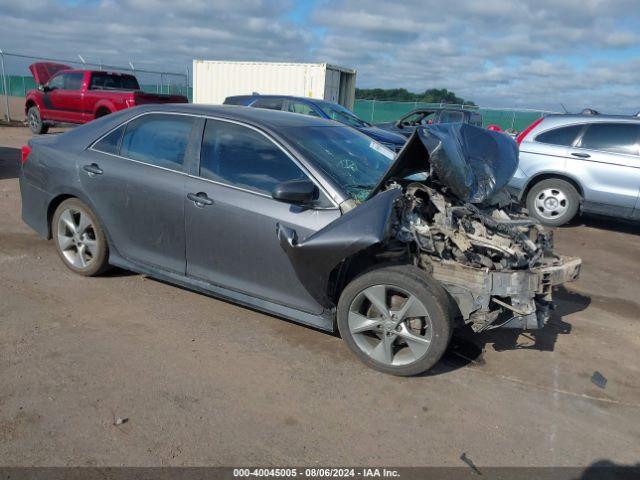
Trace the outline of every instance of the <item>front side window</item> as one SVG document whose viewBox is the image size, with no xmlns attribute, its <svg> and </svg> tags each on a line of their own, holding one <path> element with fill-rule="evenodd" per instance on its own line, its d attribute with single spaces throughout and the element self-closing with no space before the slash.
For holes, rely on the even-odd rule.
<svg viewBox="0 0 640 480">
<path fill-rule="evenodd" d="M 586 149 L 599 150 L 615 153 L 638 155 L 638 146 L 640 130 L 640 126 L 629 123 L 593 123 L 588 126 L 586 131 L 582 138 L 579 146 Z"/>
<path fill-rule="evenodd" d="M 251 105 L 252 107 L 268 109 L 277 110 L 282 110 L 283 103 L 283 99 L 277 99 L 262 98 L 264 99 L 259 99 Z"/>
<path fill-rule="evenodd" d="M 84 73 L 78 72 L 70 73 L 65 74 L 64 83 L 64 90 L 80 90 L 84 79 Z"/>
<path fill-rule="evenodd" d="M 451 123 L 462 122 L 464 118 L 463 112 L 451 111 L 442 111 L 440 114 L 439 123 Z"/>
<path fill-rule="evenodd" d="M 341 126 L 333 127 L 321 126 L 323 127 L 289 127 L 281 129 L 281 134 L 298 150 L 302 153 L 338 185 L 353 199 L 357 201 L 364 201 L 373 188 L 394 161 L 394 153 L 370 138 L 353 129 Z"/>
<path fill-rule="evenodd" d="M 121 142 L 120 152 L 121 156 L 153 165 L 176 170 L 181 170 L 194 120 L 193 117 L 182 115 L 158 114 L 149 114 L 138 117 L 127 124 L 125 132 Z"/>
<path fill-rule="evenodd" d="M 54 89 L 64 89 L 65 80 L 67 75 L 67 74 L 63 73 L 60 73 L 52 78 L 48 83 L 48 87 L 53 90 Z"/>
<path fill-rule="evenodd" d="M 304 103 L 292 101 L 287 101 L 287 107 L 286 111 L 301 114 L 318 117 L 318 115 L 312 107 Z"/>
<path fill-rule="evenodd" d="M 475 113 L 471 113 L 470 115 L 469 122 L 470 124 L 475 126 L 482 127 L 483 123 L 482 122 L 482 116 L 479 114 Z"/>
<path fill-rule="evenodd" d="M 534 139 L 538 142 L 555 145 L 564 146 L 571 146 L 582 129 L 584 125 L 574 125 L 553 129 L 540 134 Z"/>
<path fill-rule="evenodd" d="M 325 114 L 329 118 L 333 120 L 355 128 L 362 128 L 370 126 L 370 125 L 359 118 L 352 112 L 341 105 L 328 102 L 318 102 L 318 106 Z"/>
<path fill-rule="evenodd" d="M 207 179 L 264 194 L 270 195 L 276 185 L 284 181 L 308 179 L 307 175 L 272 141 L 260 133 L 248 127 L 224 121 L 207 120 L 201 151 L 200 170 L 200 176 Z"/>
</svg>

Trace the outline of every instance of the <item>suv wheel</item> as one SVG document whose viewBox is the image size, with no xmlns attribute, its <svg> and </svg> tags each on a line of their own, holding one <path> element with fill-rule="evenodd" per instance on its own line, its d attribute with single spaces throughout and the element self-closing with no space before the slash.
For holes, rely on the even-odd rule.
<svg viewBox="0 0 640 480">
<path fill-rule="evenodd" d="M 526 205 L 530 215 L 539 220 L 542 224 L 550 226 L 559 226 L 571 221 L 578 211 L 580 203 L 580 195 L 572 184 L 564 180 L 553 178 L 537 182 L 529 191 L 526 198 Z"/>
<path fill-rule="evenodd" d="M 76 273 L 86 276 L 96 276 L 108 269 L 108 248 L 105 236 L 95 216 L 85 204 L 76 198 L 72 198 L 62 202 L 55 212 L 52 221 L 52 235 L 59 255 L 67 267 Z"/>
<path fill-rule="evenodd" d="M 446 294 L 440 284 L 422 271 L 412 266 L 396 266 L 375 269 L 356 278 L 343 291 L 338 304 L 337 315 L 338 328 L 343 339 L 354 354 L 367 365 L 381 372 L 402 376 L 416 375 L 429 369 L 437 363 L 448 346 L 452 331 L 452 323 L 447 306 Z"/>
<path fill-rule="evenodd" d="M 27 114 L 27 118 L 28 124 L 30 129 L 33 134 L 46 134 L 50 126 L 44 124 L 41 118 L 39 110 L 37 106 L 33 106 L 29 108 Z"/>
</svg>

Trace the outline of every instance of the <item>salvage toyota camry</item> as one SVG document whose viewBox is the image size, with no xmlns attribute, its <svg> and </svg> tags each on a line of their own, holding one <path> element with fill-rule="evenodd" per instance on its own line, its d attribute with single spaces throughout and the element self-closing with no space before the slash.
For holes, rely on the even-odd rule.
<svg viewBox="0 0 640 480">
<path fill-rule="evenodd" d="M 550 313 L 553 286 L 578 278 L 580 259 L 554 255 L 551 234 L 520 211 L 503 189 L 517 167 L 517 146 L 508 136 L 463 124 L 437 125 L 418 129 L 398 155 L 355 130 L 330 121 L 300 115 L 242 107 L 211 107 L 188 105 L 155 105 L 122 111 L 60 135 L 32 139 L 24 149 L 20 181 L 24 221 L 44 237 L 52 238 L 64 265 L 83 276 L 99 275 L 111 264 L 325 330 L 337 329 L 350 349 L 371 368 L 397 375 L 413 375 L 431 368 L 444 353 L 454 328 L 468 324 L 476 332 L 498 327 L 541 329 Z"/>
</svg>

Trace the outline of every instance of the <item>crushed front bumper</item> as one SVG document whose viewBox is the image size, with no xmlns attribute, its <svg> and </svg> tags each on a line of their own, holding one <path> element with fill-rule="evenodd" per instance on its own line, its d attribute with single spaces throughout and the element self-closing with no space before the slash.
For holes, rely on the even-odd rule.
<svg viewBox="0 0 640 480">
<path fill-rule="evenodd" d="M 471 324 L 472 329 L 479 331 L 498 326 L 505 328 L 532 329 L 542 328 L 548 319 L 552 306 L 552 290 L 554 286 L 575 280 L 580 276 L 581 259 L 576 257 L 558 256 L 545 262 L 540 266 L 527 270 L 497 271 L 466 266 L 453 261 L 429 262 L 432 274 L 436 280 L 440 281 L 457 303 L 464 321 Z"/>
</svg>

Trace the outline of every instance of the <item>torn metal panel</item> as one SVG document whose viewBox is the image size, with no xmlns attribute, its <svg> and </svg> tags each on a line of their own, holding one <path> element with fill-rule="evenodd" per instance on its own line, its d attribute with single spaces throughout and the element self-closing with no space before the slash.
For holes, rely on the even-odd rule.
<svg viewBox="0 0 640 480">
<path fill-rule="evenodd" d="M 417 129 L 374 190 L 370 193 L 370 198 L 380 191 L 389 180 L 406 178 L 417 173 L 428 172 L 430 177 L 444 186 L 462 202 L 481 203 L 490 199 L 505 187 L 516 171 L 518 163 L 518 148 L 516 142 L 507 135 L 468 124 L 454 123 L 432 125 Z"/>
<path fill-rule="evenodd" d="M 345 259 L 374 245 L 380 245 L 377 254 L 389 252 L 402 262 L 418 266 L 442 284 L 456 304 L 463 321 L 477 331 L 500 327 L 529 329 L 542 328 L 549 316 L 552 305 L 552 286 L 578 278 L 581 259 L 557 256 L 553 252 L 553 237 L 538 222 L 529 218 L 519 206 L 511 204 L 510 196 L 501 189 L 509 180 L 517 167 L 517 147 L 507 136 L 468 125 L 454 124 L 418 129 L 369 198 L 323 229 L 306 239 L 298 241 L 295 232 L 284 226 L 277 227 L 281 246 L 286 251 L 302 284 L 319 303 L 329 308 L 334 306 L 328 294 L 331 272 Z M 406 178 L 425 171 L 428 177 L 419 182 L 411 182 Z"/>
<path fill-rule="evenodd" d="M 322 305 L 327 308 L 335 306 L 327 294 L 330 274 L 339 263 L 346 258 L 376 244 L 381 243 L 388 239 L 392 223 L 391 218 L 394 211 L 394 204 L 402 195 L 402 189 L 395 188 L 386 191 L 345 214 L 324 228 L 305 239 L 299 240 L 295 231 L 288 227 L 278 224 L 277 231 L 281 246 L 287 254 L 300 281 L 311 295 Z"/>
</svg>

